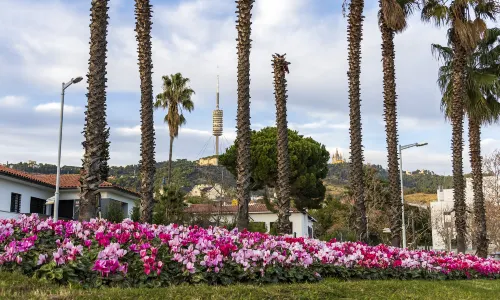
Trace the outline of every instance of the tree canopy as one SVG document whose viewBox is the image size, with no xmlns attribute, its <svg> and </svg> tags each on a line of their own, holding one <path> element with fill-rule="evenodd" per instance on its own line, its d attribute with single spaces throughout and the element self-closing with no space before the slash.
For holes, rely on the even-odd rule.
<svg viewBox="0 0 500 300">
<path fill-rule="evenodd" d="M 291 176 L 290 175 L 291 193 L 291 197 L 297 208 L 317 208 L 323 200 L 326 190 L 322 180 L 328 175 L 328 168 L 327 164 L 330 156 L 324 145 L 317 142 L 311 138 L 299 135 L 297 131 L 288 130 L 290 162 Z M 258 190 L 262 189 L 266 186 L 272 188 L 276 187 L 277 177 L 277 131 L 275 127 L 267 127 L 259 131 L 252 131 L 251 140 L 251 190 Z M 226 167 L 234 176 L 236 173 L 237 140 L 234 145 L 227 149 L 226 153 L 220 156 L 219 163 Z"/>
</svg>

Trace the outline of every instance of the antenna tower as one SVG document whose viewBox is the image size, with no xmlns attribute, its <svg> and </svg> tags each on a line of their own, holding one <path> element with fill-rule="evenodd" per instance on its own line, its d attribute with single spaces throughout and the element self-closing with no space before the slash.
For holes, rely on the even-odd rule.
<svg viewBox="0 0 500 300">
<path fill-rule="evenodd" d="M 217 163 L 216 163 L 218 166 L 219 150 L 219 137 L 222 136 L 223 132 L 223 112 L 219 107 L 219 75 L 217 75 L 217 80 L 216 101 L 216 108 L 213 112 L 213 136 L 215 136 L 216 159 Z"/>
</svg>

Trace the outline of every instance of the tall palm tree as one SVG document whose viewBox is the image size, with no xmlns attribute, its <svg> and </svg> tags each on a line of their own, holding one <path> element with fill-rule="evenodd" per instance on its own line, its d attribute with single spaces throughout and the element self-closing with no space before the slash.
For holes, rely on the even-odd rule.
<svg viewBox="0 0 500 300">
<path fill-rule="evenodd" d="M 151 222 L 154 202 L 153 197 L 153 191 L 155 168 L 155 136 L 153 116 L 153 97 L 152 74 L 152 53 L 151 46 L 152 6 L 149 0 L 135 0 L 136 29 L 136 38 L 138 42 L 138 55 L 140 79 L 141 97 L 141 109 L 140 113 L 141 117 L 141 222 Z"/>
<path fill-rule="evenodd" d="M 106 116 L 106 64 L 108 13 L 108 0 L 100 1 L 93 0 L 91 4 L 90 47 L 89 69 L 87 77 L 88 79 L 88 91 L 87 95 L 88 101 L 87 109 L 85 113 L 85 117 L 84 134 L 85 140 L 83 144 L 85 152 L 82 162 L 80 196 L 80 205 L 79 220 L 87 220 L 96 216 L 96 207 L 99 194 L 98 190 L 101 183 L 107 179 L 107 172 L 108 144 L 109 129 L 107 129 Z"/>
<path fill-rule="evenodd" d="M 499 28 L 487 29 L 485 36 L 479 43 L 473 53 L 468 56 L 465 72 L 466 94 L 464 101 L 464 109 L 468 117 L 469 135 L 469 150 L 472 172 L 474 199 L 474 219 L 475 243 L 477 247 L 477 255 L 486 258 L 488 247 L 485 207 L 484 202 L 482 164 L 481 149 L 480 145 L 481 137 L 481 125 L 497 122 L 500 115 L 500 104 L 497 99 L 500 93 L 500 50 L 498 42 L 500 35 Z M 451 110 L 452 92 L 452 67 L 454 53 L 452 48 L 432 44 L 432 51 L 444 62 L 439 71 L 438 83 L 443 94 L 441 105 L 446 117 L 450 118 L 452 114 Z"/>
<path fill-rule="evenodd" d="M 348 75 L 349 93 L 350 121 L 350 162 L 349 183 L 352 190 L 355 201 L 356 211 L 356 227 L 357 237 L 362 241 L 367 241 L 367 227 L 366 210 L 364 198 L 364 181 L 363 162 L 362 135 L 361 114 L 360 81 L 361 67 L 360 69 L 361 55 L 361 45 L 362 35 L 364 0 L 350 0 L 348 7 L 348 56 L 349 69 L 347 75 Z"/>
<path fill-rule="evenodd" d="M 457 234 L 457 251 L 464 253 L 466 249 L 467 222 L 465 196 L 465 183 L 463 175 L 463 159 L 462 155 L 463 147 L 463 122 L 464 112 L 463 101 L 466 96 L 465 68 L 467 63 L 467 57 L 475 48 L 486 28 L 484 18 L 493 19 L 498 11 L 496 0 L 454 0 L 449 4 L 443 0 L 423 0 L 422 19 L 427 22 L 432 21 L 438 26 L 449 26 L 448 35 L 449 42 L 453 50 L 452 77 L 452 84 L 450 108 L 451 113 L 450 118 L 452 125 L 452 157 L 455 222 Z"/>
<path fill-rule="evenodd" d="M 250 61 L 251 37 L 251 11 L 253 7 L 254 0 L 237 0 L 237 23 L 236 27 L 237 31 L 237 53 L 238 57 L 237 76 L 237 98 L 237 135 L 236 139 L 238 147 L 237 150 L 237 176 L 236 180 L 237 186 L 236 190 L 238 205 L 237 226 L 240 231 L 248 227 L 249 219 L 248 206 L 250 199 L 250 168 L 251 164 L 250 149 L 251 139 L 250 116 Z"/>
<path fill-rule="evenodd" d="M 155 109 L 161 108 L 168 111 L 164 118 L 164 122 L 168 124 L 170 140 L 169 153 L 168 180 L 167 182 L 169 186 L 171 182 L 172 159 L 173 139 L 178 136 L 180 126 L 186 123 L 186 120 L 183 113 L 183 110 L 190 112 L 195 108 L 191 97 L 195 92 L 188 86 L 189 78 L 184 78 L 180 72 L 169 76 L 162 76 L 163 84 L 163 92 L 162 92 L 156 96 L 156 101 L 154 105 Z"/>
<path fill-rule="evenodd" d="M 400 193 L 400 187 L 398 152 L 397 109 L 396 81 L 395 72 L 395 61 L 394 38 L 395 34 L 401 32 L 405 29 L 407 24 L 406 19 L 413 11 L 417 4 L 417 0 L 379 0 L 379 25 L 382 37 L 382 48 L 384 100 L 384 116 L 386 123 L 385 127 L 386 131 L 386 138 L 388 153 L 388 168 L 390 195 L 391 242 L 392 246 L 399 247 L 401 242 L 402 209 Z"/>
<path fill-rule="evenodd" d="M 288 66 L 290 63 L 286 60 L 285 55 L 273 54 L 273 66 L 276 107 L 277 139 L 277 152 L 278 174 L 277 186 L 278 188 L 278 216 L 277 233 L 283 235 L 292 233 L 292 229 L 290 221 L 290 160 L 288 148 L 288 138 L 287 115 L 286 102 L 287 104 L 287 82 L 285 76 L 285 72 L 289 73 Z"/>
</svg>

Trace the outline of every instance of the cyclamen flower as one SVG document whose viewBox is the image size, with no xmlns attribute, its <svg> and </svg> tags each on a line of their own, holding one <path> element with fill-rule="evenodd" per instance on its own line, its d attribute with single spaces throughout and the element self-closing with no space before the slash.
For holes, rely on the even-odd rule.
<svg viewBox="0 0 500 300">
<path fill-rule="evenodd" d="M 38 257 L 37 265 L 41 265 L 45 263 L 47 259 L 47 255 L 45 254 L 39 254 L 39 259 Z"/>
</svg>

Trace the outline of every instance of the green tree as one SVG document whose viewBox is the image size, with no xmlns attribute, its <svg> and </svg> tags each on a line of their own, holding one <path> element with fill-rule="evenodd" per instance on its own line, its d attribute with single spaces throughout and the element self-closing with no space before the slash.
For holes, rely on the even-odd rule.
<svg viewBox="0 0 500 300">
<path fill-rule="evenodd" d="M 167 182 L 170 186 L 172 177 L 172 151 L 174 138 L 178 136 L 179 128 L 186 123 L 186 120 L 182 110 L 190 112 L 194 109 L 194 104 L 191 97 L 196 93 L 188 86 L 189 82 L 189 78 L 184 78 L 180 72 L 169 76 L 162 76 L 163 84 L 163 91 L 156 96 L 156 101 L 154 105 L 155 109 L 161 108 L 168 111 L 164 118 L 164 122 L 168 124 L 170 140 L 169 149 L 169 156 L 168 177 Z"/>
<path fill-rule="evenodd" d="M 327 164 L 330 156 L 324 145 L 320 144 L 309 137 L 304 137 L 296 131 L 288 130 L 288 137 L 290 161 L 290 195 L 294 202 L 296 208 L 319 208 L 324 198 L 326 189 L 323 184 L 322 180 L 326 177 L 328 170 Z M 250 168 L 251 172 L 250 185 L 250 190 L 260 190 L 269 187 L 276 188 L 278 178 L 277 161 L 277 131 L 276 127 L 267 127 L 257 132 L 253 130 L 251 138 L 251 163 Z M 236 174 L 237 162 L 237 154 L 238 140 L 235 144 L 228 148 L 225 154 L 221 155 L 219 159 L 219 163 L 227 168 L 230 173 Z"/>
<path fill-rule="evenodd" d="M 366 209 L 364 199 L 363 166 L 362 127 L 361 122 L 360 73 L 361 75 L 361 43 L 362 37 L 364 0 L 345 0 L 344 5 L 348 2 L 348 24 L 347 28 L 348 44 L 348 65 L 349 63 L 348 75 L 350 118 L 350 170 L 349 183 L 352 189 L 357 208 L 356 229 L 358 238 L 363 241 L 367 241 Z"/>
<path fill-rule="evenodd" d="M 237 226 L 240 231 L 248 227 L 249 217 L 248 206 L 250 199 L 250 180 L 251 174 L 250 168 L 251 162 L 250 151 L 251 139 L 250 116 L 250 61 L 251 39 L 251 11 L 253 7 L 254 0 L 237 0 L 237 23 L 236 27 L 237 31 L 237 54 L 238 58 L 237 73 L 237 138 L 239 147 L 237 153 L 237 170 L 236 174 L 237 182 L 237 195 L 238 203 Z"/>
<path fill-rule="evenodd" d="M 279 235 L 292 234 L 292 227 L 289 219 L 290 217 L 290 160 L 288 140 L 287 111 L 286 105 L 287 101 L 287 83 L 284 72 L 288 72 L 288 66 L 290 63 L 286 61 L 285 55 L 274 54 L 273 59 L 274 87 L 275 91 L 276 109 L 277 139 L 277 153 L 278 175 L 277 181 L 278 201 L 278 213 L 277 230 Z"/>
<path fill-rule="evenodd" d="M 171 223 L 182 224 L 184 219 L 184 209 L 186 206 L 184 203 L 184 199 L 185 195 L 179 188 L 171 185 L 172 186 L 166 186 L 159 190 L 157 194 L 157 200 L 154 208 L 153 217 L 153 224 L 169 224 Z"/>
<path fill-rule="evenodd" d="M 392 246 L 399 247 L 401 243 L 401 207 L 399 170 L 398 153 L 397 109 L 396 81 L 395 70 L 395 59 L 394 38 L 395 34 L 401 32 L 405 29 L 407 24 L 406 19 L 412 12 L 416 5 L 417 0 L 379 0 L 379 25 L 382 37 L 382 55 L 383 77 L 384 112 L 387 148 L 388 150 L 388 169 L 390 189 L 391 204 L 390 208 L 391 228 L 391 242 Z"/>
<path fill-rule="evenodd" d="M 82 165 L 80 181 L 81 185 L 80 190 L 80 207 L 79 220 L 88 220 L 96 216 L 96 211 L 98 191 L 100 184 L 107 179 L 107 160 L 109 155 L 108 150 L 109 144 L 107 140 L 109 133 L 106 121 L 106 63 L 107 41 L 108 11 L 108 0 L 103 1 L 91 1 L 91 8 L 90 41 L 90 52 L 88 78 L 88 91 L 87 96 L 88 100 L 87 109 L 85 113 L 85 123 L 83 132 L 85 140 L 82 144 L 85 152 L 82 161 Z"/>
<path fill-rule="evenodd" d="M 500 112 L 500 104 L 497 100 L 500 90 L 500 52 L 498 41 L 500 31 L 497 27 L 486 31 L 485 36 L 472 53 L 468 56 L 465 70 L 466 96 L 464 100 L 464 109 L 469 121 L 469 149 L 472 171 L 474 198 L 474 221 L 477 252 L 479 256 L 486 258 L 488 245 L 486 226 L 486 216 L 483 191 L 483 183 L 481 149 L 480 143 L 481 139 L 481 125 L 494 123 L 498 120 Z M 444 61 L 439 70 L 438 83 L 443 94 L 442 101 L 442 109 L 445 113 L 446 118 L 450 118 L 452 114 L 452 84 L 454 52 L 452 48 L 439 45 L 432 45 L 433 52 Z"/>
<path fill-rule="evenodd" d="M 141 170 L 141 222 L 151 222 L 154 203 L 153 194 L 153 189 L 155 170 L 155 138 L 153 114 L 153 97 L 152 74 L 152 52 L 151 48 L 152 6 L 149 0 L 135 0 L 136 30 L 136 39 L 138 43 L 138 54 L 141 96 L 141 109 L 140 113 L 141 119 L 141 160 L 140 164 Z"/>
<path fill-rule="evenodd" d="M 452 60 L 451 99 L 450 104 L 452 131 L 452 157 L 455 222 L 457 234 L 457 251 L 464 254 L 466 247 L 467 222 L 465 196 L 465 183 L 463 173 L 463 134 L 464 100 L 466 96 L 466 68 L 468 55 L 472 53 L 486 29 L 485 18 L 494 19 L 499 9 L 497 0 L 454 0 L 449 3 L 445 0 L 423 0 L 422 19 L 427 22 L 432 21 L 438 26 L 449 26 L 448 35 L 448 40 L 454 54 Z"/>
</svg>

